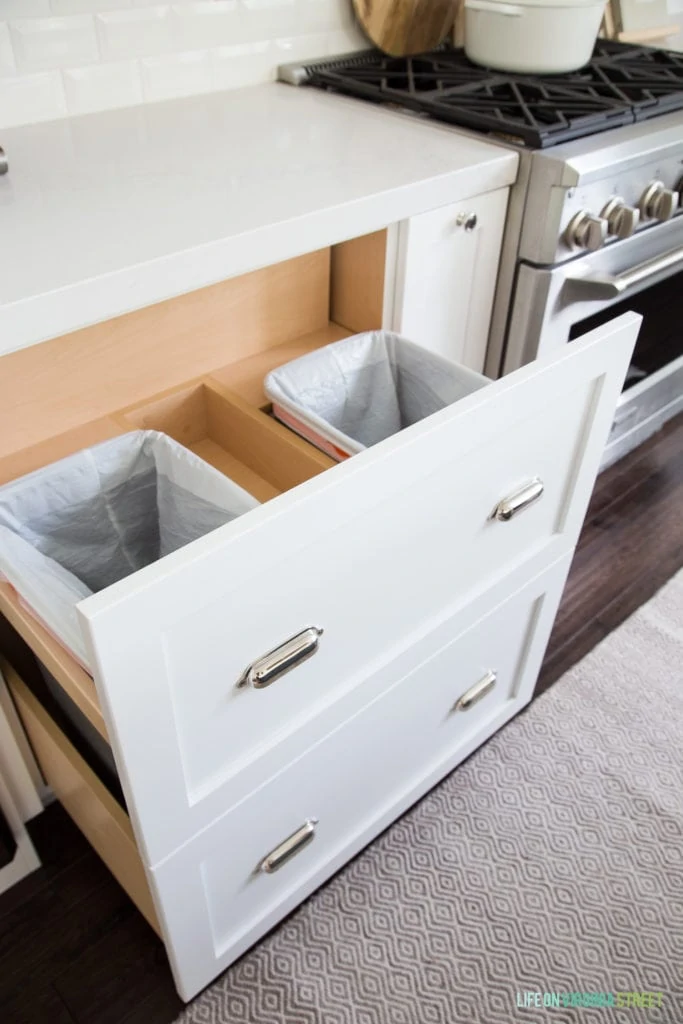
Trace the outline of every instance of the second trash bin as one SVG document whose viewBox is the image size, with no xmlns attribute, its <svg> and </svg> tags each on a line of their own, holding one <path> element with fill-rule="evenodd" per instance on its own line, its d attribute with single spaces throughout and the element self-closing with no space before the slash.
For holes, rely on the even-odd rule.
<svg viewBox="0 0 683 1024">
<path fill-rule="evenodd" d="M 88 663 L 76 611 L 76 603 L 243 514 L 260 504 L 255 498 L 209 464 L 167 436 L 157 431 L 134 431 L 75 454 L 0 487 L 0 577 L 8 580 L 28 607 L 87 669 Z"/>
<path fill-rule="evenodd" d="M 309 353 L 270 372 L 265 379 L 264 388 L 276 417 L 338 461 L 353 455 L 457 401 L 491 382 L 485 376 L 460 366 L 393 333 L 379 330 L 352 336 Z"/>
</svg>

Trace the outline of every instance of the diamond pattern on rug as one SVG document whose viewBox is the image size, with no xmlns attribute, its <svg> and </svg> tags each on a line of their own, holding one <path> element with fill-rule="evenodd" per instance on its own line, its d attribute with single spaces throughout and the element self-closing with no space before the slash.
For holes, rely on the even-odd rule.
<svg viewBox="0 0 683 1024">
<path fill-rule="evenodd" d="M 597 1024 L 632 1024 L 636 1022 L 683 1023 L 683 573 L 679 575 L 551 689 L 517 717 L 185 1009 L 177 1024 L 506 1024 L 510 1021 Z M 662 992 L 661 1008 L 524 1008 L 516 1006 L 517 992 Z"/>
</svg>

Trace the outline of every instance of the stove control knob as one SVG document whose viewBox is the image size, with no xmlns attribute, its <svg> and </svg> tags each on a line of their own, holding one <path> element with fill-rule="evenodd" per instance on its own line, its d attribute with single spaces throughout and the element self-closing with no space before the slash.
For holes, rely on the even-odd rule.
<svg viewBox="0 0 683 1024">
<path fill-rule="evenodd" d="M 609 235 L 621 239 L 626 239 L 632 235 L 639 223 L 640 215 L 639 209 L 627 206 L 621 197 L 613 196 L 608 202 L 601 212 L 601 217 L 607 221 Z"/>
<path fill-rule="evenodd" d="M 601 248 L 606 240 L 608 232 L 608 223 L 603 217 L 594 216 L 586 211 L 580 211 L 571 220 L 565 230 L 564 237 L 565 241 L 570 248 L 595 251 Z"/>
<path fill-rule="evenodd" d="M 661 221 L 666 221 L 672 217 L 678 206 L 678 195 L 675 191 L 666 188 L 662 181 L 653 181 L 648 186 L 640 198 L 639 205 L 640 211 L 644 219 L 655 219 Z"/>
</svg>

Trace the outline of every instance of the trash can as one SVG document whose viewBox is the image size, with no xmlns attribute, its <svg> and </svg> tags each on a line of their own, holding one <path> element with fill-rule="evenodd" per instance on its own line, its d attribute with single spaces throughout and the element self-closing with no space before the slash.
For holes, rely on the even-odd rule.
<svg viewBox="0 0 683 1024">
<path fill-rule="evenodd" d="M 0 487 L 0 573 L 14 588 L 24 603 L 89 672 L 88 661 L 75 608 L 78 602 L 258 506 L 259 501 L 220 472 L 163 433 L 143 430 L 129 433 L 77 453 Z"/>
<path fill-rule="evenodd" d="M 309 353 L 270 372 L 265 378 L 264 387 L 276 417 L 332 457 L 340 461 L 367 448 L 476 391 L 491 382 L 485 376 L 458 365 L 391 332 L 373 331 L 352 336 Z"/>
</svg>

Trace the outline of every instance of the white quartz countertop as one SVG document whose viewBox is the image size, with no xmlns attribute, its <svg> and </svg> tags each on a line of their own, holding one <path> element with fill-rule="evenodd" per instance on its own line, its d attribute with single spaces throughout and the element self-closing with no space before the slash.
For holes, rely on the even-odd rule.
<svg viewBox="0 0 683 1024">
<path fill-rule="evenodd" d="M 8 352 L 236 275 L 384 227 L 408 216 L 514 182 L 518 155 L 507 149 L 355 100 L 311 89 L 272 84 L 5 130 L 1 141 L 9 162 L 9 173 L 0 179 L 0 353 Z"/>
</svg>

